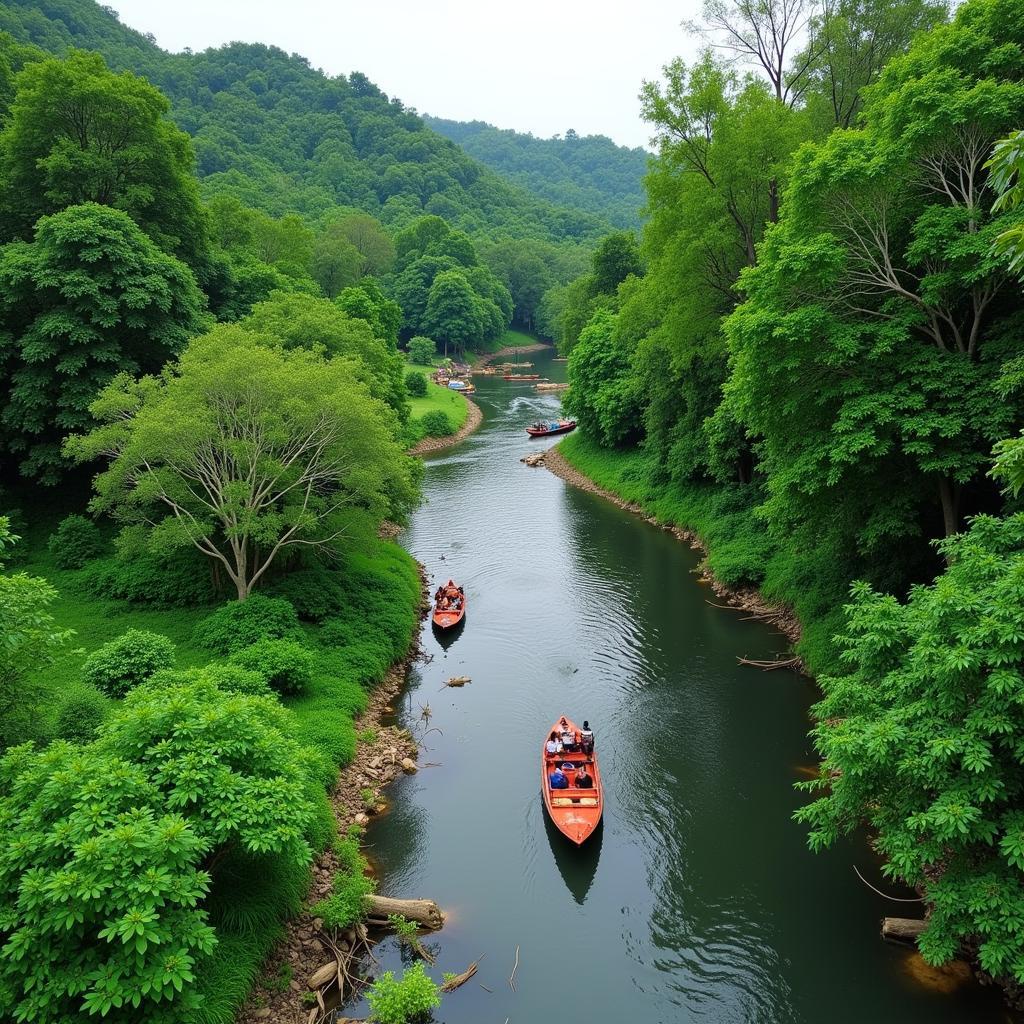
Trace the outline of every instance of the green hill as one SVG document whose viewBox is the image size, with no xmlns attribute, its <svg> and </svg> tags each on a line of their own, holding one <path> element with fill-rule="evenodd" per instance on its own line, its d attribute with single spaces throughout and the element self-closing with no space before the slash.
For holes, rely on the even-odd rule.
<svg viewBox="0 0 1024 1024">
<path fill-rule="evenodd" d="M 608 222 L 591 212 L 554 205 L 503 179 L 426 125 L 420 117 L 389 97 L 358 71 L 331 78 L 302 58 L 271 46 L 235 43 L 200 53 L 171 54 L 161 49 L 154 39 L 120 24 L 114 11 L 87 0 L 8 0 L 0 5 L 0 30 L 59 55 L 74 47 L 99 51 L 114 70 L 131 70 L 148 78 L 171 99 L 173 117 L 194 139 L 204 196 L 228 194 L 276 216 L 293 210 L 314 218 L 337 205 L 357 207 L 376 216 L 395 231 L 423 213 L 434 213 L 467 232 L 495 237 L 535 238 L 553 242 L 590 242 L 608 230 Z"/>
<path fill-rule="evenodd" d="M 644 149 L 621 147 L 603 135 L 578 136 L 571 128 L 564 136 L 547 139 L 498 128 L 482 121 L 462 122 L 426 116 L 424 120 L 429 127 L 457 143 L 471 156 L 493 169 L 509 180 L 554 203 L 588 211 L 621 228 L 637 228 L 640 223 L 640 211 L 646 201 L 642 185 L 649 155 Z"/>
</svg>

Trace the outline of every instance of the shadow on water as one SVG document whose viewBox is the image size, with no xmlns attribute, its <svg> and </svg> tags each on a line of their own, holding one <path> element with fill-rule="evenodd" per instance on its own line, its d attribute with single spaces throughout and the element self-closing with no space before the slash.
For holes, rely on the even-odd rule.
<svg viewBox="0 0 1024 1024">
<path fill-rule="evenodd" d="M 596 829 L 582 846 L 577 847 L 559 831 L 543 808 L 543 798 L 539 796 L 542 808 L 545 829 L 555 863 L 566 886 L 576 903 L 581 906 L 585 903 L 588 894 L 594 881 L 600 856 L 604 827 L 603 818 L 599 823 Z"/>
<path fill-rule="evenodd" d="M 468 616 L 468 612 L 455 626 L 444 629 L 439 628 L 432 623 L 432 632 L 438 644 L 444 651 L 448 651 L 463 633 Z"/>
</svg>

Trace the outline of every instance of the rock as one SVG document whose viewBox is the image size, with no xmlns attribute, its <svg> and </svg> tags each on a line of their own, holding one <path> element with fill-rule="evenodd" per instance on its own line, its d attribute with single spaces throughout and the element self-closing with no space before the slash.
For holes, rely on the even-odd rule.
<svg viewBox="0 0 1024 1024">
<path fill-rule="evenodd" d="M 404 772 L 411 774 L 417 772 L 418 768 L 417 764 L 409 757 L 404 757 L 401 762 L 401 766 Z"/>
<path fill-rule="evenodd" d="M 322 918 L 317 917 L 313 919 L 312 925 L 314 929 L 318 931 L 322 930 L 324 922 Z"/>
<path fill-rule="evenodd" d="M 254 1012 L 254 1016 L 258 1019 L 264 1019 L 270 1016 L 271 1011 L 268 1007 L 264 1007 Z"/>
<path fill-rule="evenodd" d="M 363 812 L 359 812 L 354 816 L 354 820 L 357 824 L 361 825 L 365 825 L 369 820 L 368 815 Z"/>
</svg>

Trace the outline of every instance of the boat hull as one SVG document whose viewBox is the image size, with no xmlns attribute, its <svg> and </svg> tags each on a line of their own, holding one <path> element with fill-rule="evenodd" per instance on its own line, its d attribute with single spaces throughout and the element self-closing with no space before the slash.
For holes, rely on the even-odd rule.
<svg viewBox="0 0 1024 1024">
<path fill-rule="evenodd" d="M 546 810 L 550 819 L 560 833 L 579 847 L 593 835 L 601 820 L 603 812 L 603 791 L 596 753 L 586 755 L 581 752 L 563 753 L 549 758 L 542 744 L 541 757 L 541 787 Z M 548 774 L 553 764 L 563 765 L 568 763 L 574 765 L 586 764 L 588 773 L 593 777 L 594 787 L 585 789 L 571 786 L 566 789 L 552 789 L 548 781 Z M 559 731 L 561 718 L 544 735 Z M 579 729 L 572 721 L 566 718 L 568 728 L 575 732 Z"/>
<path fill-rule="evenodd" d="M 526 432 L 532 437 L 544 437 L 567 433 L 576 429 L 577 423 L 574 421 L 567 424 L 561 425 L 554 429 L 549 428 L 542 430 L 531 427 L 526 427 Z"/>
<path fill-rule="evenodd" d="M 441 631 L 453 630 L 463 623 L 466 614 L 467 604 L 465 593 L 460 591 L 461 599 L 461 606 L 457 609 L 440 609 L 435 602 L 431 617 L 434 628 Z M 449 580 L 444 589 L 452 588 L 457 589 L 453 581 Z"/>
</svg>

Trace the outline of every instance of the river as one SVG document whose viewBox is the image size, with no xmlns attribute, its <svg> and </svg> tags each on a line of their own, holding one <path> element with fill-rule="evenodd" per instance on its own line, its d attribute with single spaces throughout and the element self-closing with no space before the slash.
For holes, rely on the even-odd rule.
<svg viewBox="0 0 1024 1024">
<path fill-rule="evenodd" d="M 484 953 L 477 978 L 446 998 L 435 1019 L 452 1024 L 539 1024 L 549 1020 L 666 1024 L 685 1021 L 831 1024 L 985 1022 L 1007 1020 L 997 995 L 970 982 L 944 994 L 915 980 L 911 953 L 880 941 L 879 920 L 886 914 L 914 916 L 920 908 L 875 897 L 855 876 L 852 864 L 889 892 L 863 839 L 814 856 L 790 815 L 804 798 L 792 786 L 815 760 L 806 733 L 815 684 L 791 672 L 763 673 L 737 665 L 736 656 L 770 657 L 787 643 L 764 625 L 709 605 L 712 594 L 696 578 L 697 555 L 671 536 L 519 459 L 551 441 L 527 439 L 524 425 L 557 412 L 558 396 L 538 396 L 530 387 L 477 376 L 484 426 L 462 444 L 427 461 L 423 503 L 401 541 L 429 570 L 435 585 L 452 576 L 467 589 L 467 621 L 460 635 L 441 644 L 427 625 L 423 643 L 433 660 L 416 665 L 396 713 L 421 739 L 421 771 L 389 791 L 390 809 L 370 826 L 366 841 L 387 895 L 433 897 L 450 917 L 431 944 L 440 954 L 432 975 L 460 971 Z M 581 849 L 574 848 L 549 826 L 538 791 L 539 751 L 546 729 L 561 713 L 592 723 L 607 795 L 602 829 Z M 528 355 L 546 375 L 563 380 L 565 369 L 545 352 Z M 379 948 L 383 968 L 401 969 L 398 949 L 390 939 Z M 443 688 L 444 680 L 461 674 L 473 680 L 461 689 Z M 519 946 L 514 992 L 508 983 Z"/>
</svg>

